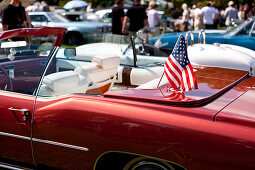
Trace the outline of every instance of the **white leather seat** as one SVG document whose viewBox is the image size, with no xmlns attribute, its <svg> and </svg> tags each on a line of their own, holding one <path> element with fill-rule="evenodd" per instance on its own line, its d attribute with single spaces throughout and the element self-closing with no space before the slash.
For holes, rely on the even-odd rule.
<svg viewBox="0 0 255 170">
<path fill-rule="evenodd" d="M 73 93 L 85 93 L 88 86 L 88 83 L 86 77 L 83 76 L 78 74 L 73 71 L 65 71 L 61 72 L 53 73 L 44 77 L 42 85 L 39 91 L 39 96 L 56 96 Z"/>
<path fill-rule="evenodd" d="M 44 77 L 41 87 L 39 91 L 39 96 L 56 96 L 73 93 L 83 93 L 94 88 L 98 88 L 103 93 L 113 86 L 115 78 L 116 80 L 117 69 L 120 64 L 120 57 L 107 55 L 105 56 L 97 56 L 93 57 L 91 63 L 80 67 L 75 68 L 74 71 L 66 71 L 53 73 Z"/>
<path fill-rule="evenodd" d="M 75 69 L 74 72 L 78 73 L 78 74 L 89 78 L 95 86 L 99 88 L 102 93 L 103 93 L 113 86 L 115 80 L 117 75 L 118 66 L 120 65 L 120 57 L 116 56 L 109 55 L 105 55 L 103 56 L 96 56 L 92 58 L 92 64 L 90 65 L 86 65 Z M 89 85 L 88 90 L 92 89 L 93 87 L 89 82 L 90 86 Z"/>
</svg>

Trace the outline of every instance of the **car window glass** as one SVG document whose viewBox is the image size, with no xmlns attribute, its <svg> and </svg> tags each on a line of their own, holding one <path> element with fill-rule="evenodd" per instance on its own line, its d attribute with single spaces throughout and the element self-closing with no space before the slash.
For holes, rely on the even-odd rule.
<svg viewBox="0 0 255 170">
<path fill-rule="evenodd" d="M 115 55 L 122 56 L 121 59 L 121 63 L 119 64 L 124 65 L 132 66 L 134 65 L 133 54 L 133 50 L 131 42 L 130 36 L 121 35 L 113 34 L 103 34 L 103 35 L 100 48 L 97 49 L 105 51 L 106 50 L 106 53 L 110 53 Z M 107 49 L 104 47 L 108 47 L 109 46 Z"/>
<path fill-rule="evenodd" d="M 51 13 L 47 15 L 51 18 L 52 22 L 69 22 L 69 20 L 60 15 L 56 13 Z"/>
<path fill-rule="evenodd" d="M 255 37 L 255 22 L 254 20 L 253 25 L 250 31 L 250 36 Z"/>
<path fill-rule="evenodd" d="M 45 16 L 41 15 L 30 15 L 30 20 L 33 22 L 47 22 L 48 20 Z"/>
<path fill-rule="evenodd" d="M 137 37 L 134 39 L 135 47 L 137 55 L 137 66 L 143 66 L 147 67 L 156 66 L 163 66 L 168 55 L 164 52 L 157 48 L 155 46 L 148 42 L 149 37 L 146 36 L 148 35 L 142 35 L 141 37 Z"/>
<path fill-rule="evenodd" d="M 50 53 L 49 53 L 52 47 L 52 43 L 55 39 L 55 37 L 50 36 L 35 37 L 37 36 L 31 36 L 29 37 L 14 37 L 10 39 L 2 40 L 0 43 L 0 90 L 9 91 L 19 93 L 33 95 L 38 85 L 38 83 L 42 75 L 43 71 L 45 67 Z"/>
<path fill-rule="evenodd" d="M 249 36 L 249 33 L 252 27 L 253 22 L 248 22 L 250 23 L 245 23 L 240 25 L 238 28 L 239 28 L 237 34 L 236 32 L 236 36 Z M 240 27 L 241 26 L 243 27 Z"/>
</svg>

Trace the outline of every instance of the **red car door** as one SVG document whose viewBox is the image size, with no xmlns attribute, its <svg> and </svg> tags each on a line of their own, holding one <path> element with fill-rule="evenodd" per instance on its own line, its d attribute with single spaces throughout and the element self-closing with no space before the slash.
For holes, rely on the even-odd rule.
<svg viewBox="0 0 255 170">
<path fill-rule="evenodd" d="M 0 90 L 0 118 L 0 155 L 1 161 L 6 163 L 25 166 L 25 167 L 33 165 L 32 153 L 31 148 L 31 123 L 33 108 L 35 97 L 32 92 L 35 90 L 43 70 L 44 62 L 47 58 L 42 58 L 32 59 L 36 56 L 29 56 L 24 57 L 17 57 L 14 61 L 2 59 L 0 65 Z"/>
<path fill-rule="evenodd" d="M 6 49 L 0 51 L 1 58 L 0 59 L 0 118 L 0 168 L 1 166 L 1 162 L 24 167 L 33 167 L 34 164 L 32 156 L 31 143 L 31 131 L 32 115 L 35 98 L 34 93 L 36 89 L 44 68 L 47 62 L 48 56 L 39 54 L 39 51 L 35 50 L 20 49 L 16 48 Z M 8 54 L 8 51 L 12 51 L 12 53 Z"/>
<path fill-rule="evenodd" d="M 33 163 L 31 151 L 30 137 L 31 135 L 31 127 L 30 123 L 31 115 L 32 109 L 33 111 L 34 96 L 4 91 L 0 91 L 0 102 L 1 100 L 0 109 L 0 152 L 1 162 L 18 165 L 21 163 L 24 164 L 32 165 Z M 23 165 L 26 166 L 28 165 Z"/>
</svg>

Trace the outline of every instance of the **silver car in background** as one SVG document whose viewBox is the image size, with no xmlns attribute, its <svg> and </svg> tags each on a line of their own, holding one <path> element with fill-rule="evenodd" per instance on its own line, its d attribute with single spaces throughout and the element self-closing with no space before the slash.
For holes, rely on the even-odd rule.
<svg viewBox="0 0 255 170">
<path fill-rule="evenodd" d="M 71 21 L 60 15 L 56 13 L 52 12 L 29 12 L 28 14 L 30 18 L 32 26 L 35 27 L 41 27 L 45 26 L 50 27 L 62 27 L 67 29 L 67 30 L 63 43 L 69 45 L 78 45 L 95 42 L 101 41 L 102 34 L 105 33 L 109 32 L 111 29 L 111 24 L 97 22 L 85 21 L 80 22 L 76 21 Z"/>
</svg>

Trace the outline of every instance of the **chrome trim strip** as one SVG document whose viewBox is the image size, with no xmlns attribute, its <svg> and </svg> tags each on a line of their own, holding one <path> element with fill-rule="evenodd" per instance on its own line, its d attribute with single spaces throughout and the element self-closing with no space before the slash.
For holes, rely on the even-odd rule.
<svg viewBox="0 0 255 170">
<path fill-rule="evenodd" d="M 2 170 L 2 168 L 6 169 L 15 170 L 22 170 L 25 168 L 18 168 L 4 164 L 3 163 L 2 165 L 0 161 L 0 167 Z"/>
<path fill-rule="evenodd" d="M 89 151 L 89 149 L 84 147 L 81 147 L 73 145 L 66 144 L 58 142 L 57 142 L 46 140 L 34 138 L 32 138 L 32 141 L 42 143 L 58 146 L 63 147 L 79 150 L 84 151 Z M 0 135 L 12 137 L 26 140 L 31 140 L 31 138 L 29 137 L 18 135 L 2 132 L 0 132 Z"/>
<path fill-rule="evenodd" d="M 31 140 L 31 138 L 29 137 L 17 135 L 3 132 L 0 132 L 0 135 L 7 136 L 11 137 L 18 138 L 26 140 Z"/>
<path fill-rule="evenodd" d="M 54 145 L 64 147 L 78 150 L 85 151 L 89 151 L 89 149 L 84 147 L 81 147 L 73 145 L 66 144 L 52 141 L 39 139 L 35 138 L 32 138 L 33 141 L 42 143 Z"/>
</svg>

